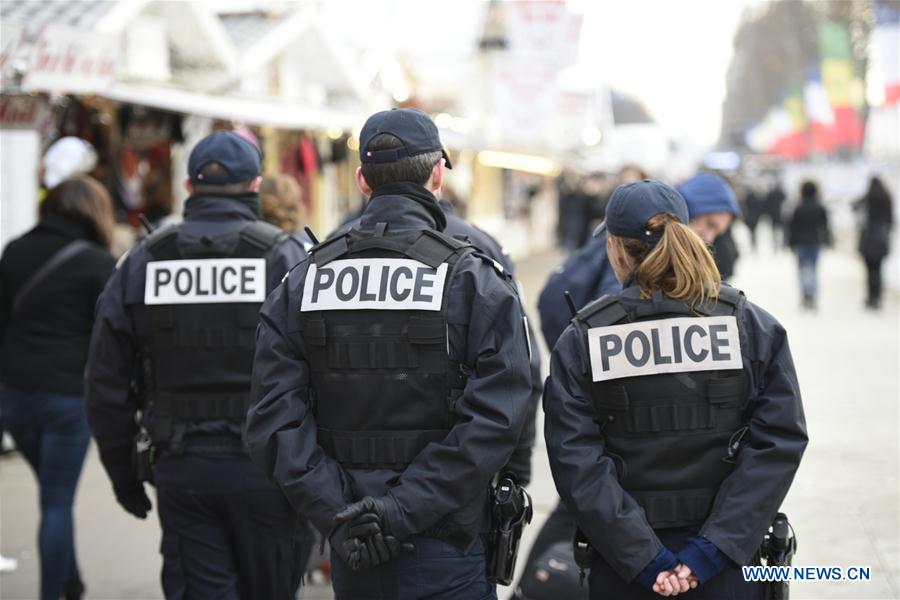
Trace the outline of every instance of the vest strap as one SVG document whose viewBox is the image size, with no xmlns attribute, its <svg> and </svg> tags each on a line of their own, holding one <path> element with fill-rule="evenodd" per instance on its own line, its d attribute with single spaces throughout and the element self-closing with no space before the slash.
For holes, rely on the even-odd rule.
<svg viewBox="0 0 900 600">
<path fill-rule="evenodd" d="M 348 245 L 347 236 L 345 235 L 339 237 L 324 241 L 311 249 L 309 253 L 313 255 L 316 266 L 321 267 L 347 254 L 348 250 Z"/>
<path fill-rule="evenodd" d="M 266 252 L 287 238 L 288 234 L 282 230 L 264 221 L 254 221 L 242 228 L 240 234 L 241 240 L 260 251 Z"/>
<path fill-rule="evenodd" d="M 328 455 L 335 459 L 343 466 L 351 468 L 403 468 L 409 465 L 429 443 L 442 440 L 447 434 L 446 430 L 375 431 L 343 431 L 318 428 L 318 443 Z"/>
</svg>

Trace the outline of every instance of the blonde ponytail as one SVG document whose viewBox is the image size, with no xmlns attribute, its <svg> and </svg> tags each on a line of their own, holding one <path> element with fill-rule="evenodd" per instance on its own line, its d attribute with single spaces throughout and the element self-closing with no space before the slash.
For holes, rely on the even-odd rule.
<svg viewBox="0 0 900 600">
<path fill-rule="evenodd" d="M 660 289 L 668 297 L 682 301 L 692 306 L 717 298 L 721 284 L 721 276 L 709 251 L 698 235 L 672 215 L 663 212 L 652 217 L 647 223 L 648 231 L 661 237 L 652 249 L 643 241 L 615 236 L 611 236 L 619 242 L 635 266 L 634 274 L 635 282 L 640 286 L 643 298 L 649 298 L 654 290 Z"/>
</svg>

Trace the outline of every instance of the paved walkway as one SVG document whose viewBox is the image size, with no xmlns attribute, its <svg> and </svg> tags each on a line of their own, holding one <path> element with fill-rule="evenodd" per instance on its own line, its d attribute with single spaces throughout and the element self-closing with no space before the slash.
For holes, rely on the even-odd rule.
<svg viewBox="0 0 900 600">
<path fill-rule="evenodd" d="M 850 252 L 827 252 L 821 260 L 821 306 L 816 313 L 800 311 L 793 256 L 770 251 L 769 238 L 763 234 L 758 255 L 745 249 L 735 282 L 753 300 L 777 316 L 787 328 L 800 379 L 812 441 L 784 508 L 793 522 L 800 543 L 796 565 L 871 566 L 873 579 L 866 583 L 796 583 L 791 590 L 793 599 L 831 598 L 876 599 L 900 597 L 900 545 L 898 485 L 898 426 L 898 356 L 898 297 L 892 293 L 882 313 L 862 310 L 863 268 Z M 77 497 L 76 516 L 79 556 L 90 599 L 160 599 L 159 583 L 158 526 L 154 513 L 147 521 L 137 521 L 117 507 L 95 450 L 91 448 Z M 35 598 L 37 566 L 35 543 L 38 513 L 34 479 L 19 456 L 0 459 L 0 553 L 19 559 L 19 570 L 0 576 L 0 599 Z M 536 505 L 535 523 L 525 533 L 523 556 L 542 522 L 557 500 L 542 441 L 535 454 L 535 473 L 532 490 Z M 559 255 L 550 253 L 519 260 L 519 271 L 531 306 L 549 271 L 559 262 Z M 330 589 L 314 586 L 306 590 L 306 598 L 331 598 Z M 501 588 L 501 599 L 509 593 Z"/>
</svg>

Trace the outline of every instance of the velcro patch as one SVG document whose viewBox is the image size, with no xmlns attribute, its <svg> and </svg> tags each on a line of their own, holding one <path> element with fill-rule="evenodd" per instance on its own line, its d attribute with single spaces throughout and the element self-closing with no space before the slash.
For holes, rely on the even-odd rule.
<svg viewBox="0 0 900 600">
<path fill-rule="evenodd" d="M 436 269 L 418 261 L 410 259 L 369 258 L 335 260 L 322 267 L 311 264 L 306 276 L 300 312 L 327 310 L 411 310 L 440 311 L 448 266 L 445 262 Z"/>
<path fill-rule="evenodd" d="M 597 382 L 607 380 L 664 373 L 739 369 L 743 367 L 737 322 L 734 316 L 690 317 L 637 322 L 589 329 L 588 340 L 593 381 Z"/>
<path fill-rule="evenodd" d="M 264 302 L 266 295 L 266 259 L 232 258 L 156 261 L 148 262 L 146 269 L 144 301 L 146 305 L 235 303 L 242 302 Z"/>
</svg>

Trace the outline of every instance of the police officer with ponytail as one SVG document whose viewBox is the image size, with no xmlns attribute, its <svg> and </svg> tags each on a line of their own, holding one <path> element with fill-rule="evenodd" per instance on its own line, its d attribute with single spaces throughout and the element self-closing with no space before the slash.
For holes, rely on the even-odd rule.
<svg viewBox="0 0 900 600">
<path fill-rule="evenodd" d="M 437 201 L 449 163 L 432 120 L 419 110 L 395 109 L 371 115 L 361 130 L 357 185 L 369 199 L 357 226 L 310 249 L 310 258 L 300 263 L 268 299 L 262 309 L 254 368 L 253 405 L 248 416 L 248 439 L 254 460 L 280 485 L 297 511 L 308 516 L 332 547 L 332 581 L 337 599 L 438 598 L 468 600 L 497 598 L 494 586 L 487 580 L 485 552 L 489 490 L 494 475 L 506 464 L 517 445 L 528 411 L 531 382 L 525 320 L 513 280 L 469 243 L 443 234 L 447 220 Z"/>
<path fill-rule="evenodd" d="M 218 131 L 200 140 L 189 156 L 184 222 L 151 233 L 125 257 L 99 298 L 86 375 L 86 396 L 89 422 L 117 500 L 127 513 L 144 520 L 152 507 L 145 483 L 154 483 L 161 529 L 162 588 L 167 599 L 210 598 L 294 599 L 312 543 L 312 532 L 279 490 L 251 462 L 242 435 L 249 402 L 252 362 L 259 307 L 289 269 L 306 255 L 301 240 L 259 220 L 260 152 L 251 142 L 231 132 Z"/>
<path fill-rule="evenodd" d="M 577 313 L 554 349 L 544 398 L 546 442 L 556 487 L 592 550 L 589 579 L 591 599 L 641 599 L 685 594 L 687 598 L 764 598 L 763 584 L 745 583 L 739 566 L 751 564 L 791 484 L 808 440 L 798 384 L 784 328 L 771 315 L 747 300 L 739 290 L 722 284 L 713 260 L 701 239 L 687 227 L 688 209 L 678 191 L 657 181 L 644 180 L 619 187 L 612 196 L 606 213 L 607 255 L 623 290 L 590 303 Z"/>
</svg>

